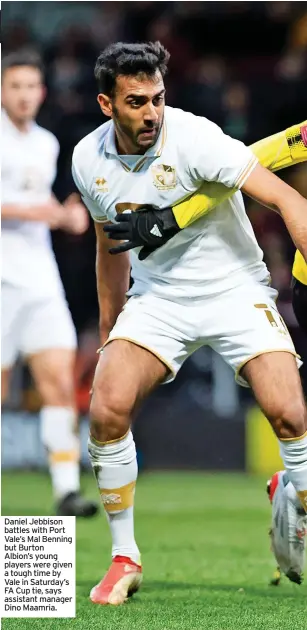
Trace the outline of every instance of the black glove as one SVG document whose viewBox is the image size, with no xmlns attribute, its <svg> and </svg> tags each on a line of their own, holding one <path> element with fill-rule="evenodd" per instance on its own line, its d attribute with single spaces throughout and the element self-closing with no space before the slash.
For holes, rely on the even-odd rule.
<svg viewBox="0 0 307 630">
<path fill-rule="evenodd" d="M 116 254 L 127 251 L 136 247 L 143 246 L 138 255 L 139 260 L 144 260 L 151 253 L 166 243 L 171 238 L 180 231 L 180 229 L 175 219 L 172 208 L 156 209 L 152 207 L 145 207 L 129 213 L 117 214 L 115 218 L 117 224 L 108 224 L 103 227 L 104 232 L 108 233 L 109 238 L 115 240 L 122 240 L 127 241 L 115 247 L 109 249 L 109 254 Z"/>
</svg>

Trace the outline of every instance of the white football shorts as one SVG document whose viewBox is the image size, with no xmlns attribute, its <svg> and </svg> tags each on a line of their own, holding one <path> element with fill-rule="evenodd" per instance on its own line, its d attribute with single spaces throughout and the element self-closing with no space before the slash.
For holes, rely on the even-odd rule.
<svg viewBox="0 0 307 630">
<path fill-rule="evenodd" d="M 236 380 L 241 386 L 250 387 L 239 372 L 250 359 L 267 352 L 278 351 L 286 351 L 296 356 L 299 368 L 302 363 L 295 350 L 292 340 L 276 306 L 277 291 L 266 285 L 252 280 L 246 284 L 218 295 L 181 302 L 161 298 L 148 293 L 140 296 L 133 296 L 128 300 L 113 329 L 106 343 L 116 339 L 128 340 L 152 352 L 169 368 L 170 373 L 165 382 L 173 380 L 184 362 L 193 352 L 203 346 L 209 346 L 221 356 L 234 371 Z"/>
<path fill-rule="evenodd" d="M 61 292 L 48 297 L 45 296 L 41 298 L 32 294 L 29 290 L 6 283 L 2 283 L 1 323 L 1 336 L 2 340 L 1 359 L 2 368 L 8 368 L 13 365 L 18 355 L 33 355 L 45 350 L 54 348 L 75 349 L 77 344 L 76 332 L 68 306 L 64 296 Z"/>
</svg>

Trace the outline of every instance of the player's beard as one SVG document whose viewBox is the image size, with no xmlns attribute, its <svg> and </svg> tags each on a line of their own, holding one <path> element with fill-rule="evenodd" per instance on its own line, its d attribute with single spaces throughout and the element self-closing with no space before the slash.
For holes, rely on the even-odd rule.
<svg viewBox="0 0 307 630">
<path fill-rule="evenodd" d="M 135 132 L 131 129 L 130 125 L 122 122 L 120 119 L 117 108 L 113 106 L 113 120 L 115 128 L 118 133 L 119 137 L 125 137 L 129 139 L 132 143 L 136 151 L 135 152 L 140 154 L 144 153 L 155 144 L 159 135 L 162 125 L 162 120 L 158 125 L 154 125 L 151 127 L 147 126 L 146 129 L 149 131 L 153 129 L 157 131 L 154 136 L 152 142 L 145 145 L 139 142 L 138 137 L 145 129 L 143 126 L 142 129 Z"/>
</svg>

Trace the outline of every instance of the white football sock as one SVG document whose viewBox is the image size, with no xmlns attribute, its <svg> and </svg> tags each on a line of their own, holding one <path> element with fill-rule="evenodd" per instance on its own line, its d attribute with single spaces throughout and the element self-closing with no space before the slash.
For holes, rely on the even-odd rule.
<svg viewBox="0 0 307 630">
<path fill-rule="evenodd" d="M 134 501 L 135 485 L 138 472 L 135 445 L 131 431 L 130 430 L 123 438 L 105 443 L 99 443 L 90 435 L 88 443 L 88 449 L 91 462 L 110 527 L 112 540 L 112 557 L 119 555 L 128 557 L 140 565 L 140 553 L 134 538 Z"/>
<path fill-rule="evenodd" d="M 41 409 L 40 415 L 41 423 L 41 438 L 44 445 L 48 452 L 49 468 L 51 477 L 54 496 L 56 500 L 63 498 L 66 494 L 78 491 L 80 487 L 79 472 L 79 440 L 75 432 L 76 428 L 76 415 L 74 409 L 65 407 L 60 407 L 46 406 Z"/>
<path fill-rule="evenodd" d="M 290 439 L 279 439 L 281 457 L 282 457 L 288 476 L 294 487 L 306 513 L 307 513 L 307 431 L 304 435 L 298 438 Z"/>
</svg>

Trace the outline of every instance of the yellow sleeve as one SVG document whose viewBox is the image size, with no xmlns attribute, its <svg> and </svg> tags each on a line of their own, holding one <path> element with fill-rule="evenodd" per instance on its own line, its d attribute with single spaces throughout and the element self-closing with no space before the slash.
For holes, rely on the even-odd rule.
<svg viewBox="0 0 307 630">
<path fill-rule="evenodd" d="M 297 250 L 295 255 L 293 267 L 292 272 L 293 276 L 302 283 L 302 284 L 307 285 L 307 264 L 303 257 L 301 253 Z"/>
<path fill-rule="evenodd" d="M 283 131 L 263 139 L 255 143 L 250 147 L 255 154 L 262 165 L 274 172 L 294 164 L 307 161 L 307 120 L 302 123 L 297 124 L 290 127 Z M 173 213 L 180 228 L 184 228 L 209 212 L 216 206 L 231 196 L 236 192 L 235 188 L 229 189 L 225 185 L 214 182 L 204 182 L 200 188 L 188 198 L 173 207 Z"/>
</svg>

